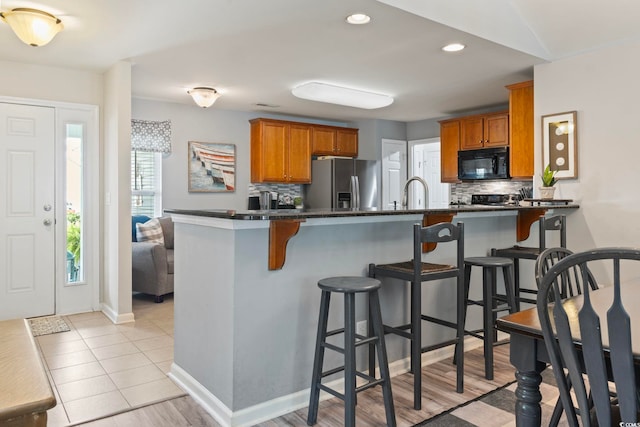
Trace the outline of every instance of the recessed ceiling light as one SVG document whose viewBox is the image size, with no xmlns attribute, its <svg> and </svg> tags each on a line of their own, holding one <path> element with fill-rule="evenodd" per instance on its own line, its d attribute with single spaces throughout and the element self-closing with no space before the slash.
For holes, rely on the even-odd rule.
<svg viewBox="0 0 640 427">
<path fill-rule="evenodd" d="M 349 88 L 314 82 L 309 82 L 293 89 L 292 94 L 297 97 L 314 101 L 329 103 L 365 109 L 373 109 L 385 107 L 393 103 L 394 99 L 389 96 Z"/>
<path fill-rule="evenodd" d="M 460 43 L 452 43 L 442 47 L 442 51 L 449 52 L 457 52 L 463 50 L 465 47 L 465 45 Z"/>
<path fill-rule="evenodd" d="M 354 13 L 356 14 L 349 15 L 346 19 L 347 22 L 351 24 L 358 25 L 370 23 L 371 19 L 368 15 L 360 13 Z"/>
</svg>

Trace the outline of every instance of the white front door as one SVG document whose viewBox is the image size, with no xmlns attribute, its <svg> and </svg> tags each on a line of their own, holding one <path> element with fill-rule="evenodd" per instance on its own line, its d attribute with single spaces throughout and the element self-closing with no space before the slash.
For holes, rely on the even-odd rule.
<svg viewBox="0 0 640 427">
<path fill-rule="evenodd" d="M 407 141 L 382 139 L 382 205 L 383 209 L 393 209 L 395 204 L 398 210 L 401 208 L 402 196 L 402 189 L 407 178 Z"/>
<path fill-rule="evenodd" d="M 0 320 L 48 315 L 55 313 L 54 297 L 55 293 L 55 205 L 55 179 L 54 171 L 55 113 L 53 108 L 4 103 L 0 104 Z"/>
</svg>

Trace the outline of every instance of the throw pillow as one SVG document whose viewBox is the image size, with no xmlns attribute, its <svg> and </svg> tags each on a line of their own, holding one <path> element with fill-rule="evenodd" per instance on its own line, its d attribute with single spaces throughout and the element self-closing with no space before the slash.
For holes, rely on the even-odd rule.
<svg viewBox="0 0 640 427">
<path fill-rule="evenodd" d="M 157 218 L 154 218 L 142 224 L 140 223 L 136 224 L 137 233 L 137 242 L 143 242 L 147 241 L 150 242 L 156 242 L 164 246 L 164 239 L 162 230 L 162 226 Z"/>
<path fill-rule="evenodd" d="M 150 220 L 152 218 L 151 217 L 144 215 L 135 215 L 133 216 L 132 217 L 132 242 L 136 242 L 137 240 L 137 229 L 136 225 L 139 223 L 144 223 Z"/>
</svg>

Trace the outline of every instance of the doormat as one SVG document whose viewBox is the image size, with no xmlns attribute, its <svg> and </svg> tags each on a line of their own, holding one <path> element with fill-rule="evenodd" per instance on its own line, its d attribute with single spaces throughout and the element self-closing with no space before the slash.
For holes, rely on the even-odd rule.
<svg viewBox="0 0 640 427">
<path fill-rule="evenodd" d="M 57 316 L 53 316 L 49 317 L 44 317 L 28 319 L 32 333 L 34 337 L 51 334 L 70 331 L 70 328 L 62 318 Z"/>
</svg>

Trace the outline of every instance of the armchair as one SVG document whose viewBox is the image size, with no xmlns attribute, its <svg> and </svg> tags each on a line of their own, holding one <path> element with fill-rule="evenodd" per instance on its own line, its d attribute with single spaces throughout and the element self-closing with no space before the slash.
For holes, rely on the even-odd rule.
<svg viewBox="0 0 640 427">
<path fill-rule="evenodd" d="M 172 219 L 168 217 L 157 218 L 161 224 L 164 241 L 164 245 L 157 242 L 147 241 L 142 242 L 136 241 L 132 241 L 132 291 L 139 292 L 155 296 L 155 303 L 162 303 L 165 295 L 174 291 L 174 228 Z M 132 226 L 136 227 L 135 221 L 132 221 Z"/>
</svg>

